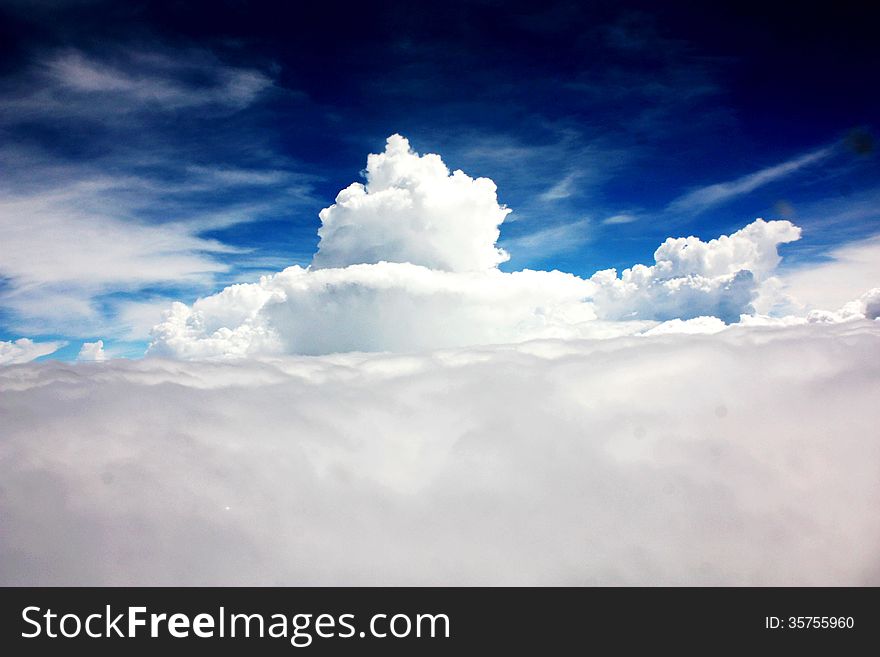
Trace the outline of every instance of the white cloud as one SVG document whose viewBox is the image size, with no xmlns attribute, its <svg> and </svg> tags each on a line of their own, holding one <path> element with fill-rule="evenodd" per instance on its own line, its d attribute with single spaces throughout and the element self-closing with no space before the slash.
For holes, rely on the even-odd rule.
<svg viewBox="0 0 880 657">
<path fill-rule="evenodd" d="M 637 221 L 638 218 L 632 214 L 624 213 L 611 216 L 603 220 L 602 223 L 606 225 L 615 225 L 631 223 Z"/>
<path fill-rule="evenodd" d="M 104 348 L 104 344 L 103 340 L 98 340 L 95 342 L 87 342 L 83 343 L 77 357 L 77 360 L 82 361 L 89 361 L 98 362 L 108 360 Z"/>
<path fill-rule="evenodd" d="M 715 184 L 693 190 L 672 201 L 667 208 L 669 212 L 677 214 L 696 214 L 736 197 L 749 193 L 761 187 L 791 175 L 806 167 L 825 160 L 835 152 L 835 146 L 829 146 L 811 152 L 784 162 L 741 177 L 734 180 Z"/>
<path fill-rule="evenodd" d="M 750 314 L 762 275 L 771 272 L 777 261 L 776 244 L 798 238 L 799 230 L 788 222 L 757 221 L 737 233 L 704 243 L 696 238 L 670 239 L 656 251 L 654 266 L 637 265 L 617 276 L 613 269 L 597 273 L 589 280 L 556 271 L 501 272 L 497 269 L 475 272 L 447 272 L 404 263 L 377 263 L 325 269 L 289 268 L 276 275 L 262 277 L 259 283 L 234 285 L 217 294 L 197 300 L 192 307 L 177 303 L 153 332 L 152 354 L 190 358 L 213 358 L 285 353 L 318 354 L 351 351 L 407 351 L 479 344 L 496 344 L 551 337 L 570 338 L 627 334 L 651 328 L 657 320 L 715 317 L 733 323 L 743 314 Z M 640 320 L 609 331 L 607 322 L 594 326 L 594 320 Z"/>
<path fill-rule="evenodd" d="M 803 315 L 772 316 L 760 314 L 742 315 L 738 323 L 744 326 L 791 326 L 815 323 L 823 323 L 828 324 L 850 322 L 867 319 L 874 320 L 880 317 L 880 287 L 869 290 L 856 299 L 849 301 L 836 310 L 814 309 Z"/>
<path fill-rule="evenodd" d="M 18 195 L 10 189 L 4 189 L 0 204 L 0 275 L 11 283 L 0 295 L 0 304 L 16 313 L 20 325 L 72 333 L 94 326 L 98 315 L 92 303 L 95 296 L 107 291 L 134 290 L 152 284 L 206 284 L 214 273 L 227 270 L 228 266 L 216 260 L 211 254 L 230 252 L 230 248 L 216 241 L 198 237 L 188 225 L 177 223 L 151 224 L 138 221 L 113 207 L 101 208 L 100 198 L 108 199 L 117 189 L 113 180 L 83 181 L 42 193 Z"/>
<path fill-rule="evenodd" d="M 66 343 L 62 341 L 57 341 L 35 342 L 27 338 L 21 338 L 14 341 L 0 341 L 0 365 L 27 363 L 39 357 L 51 354 L 63 347 Z"/>
<path fill-rule="evenodd" d="M 63 333 L 70 336 L 144 339 L 161 314 L 153 319 L 145 332 L 114 313 L 132 293 L 193 296 L 216 288 L 216 276 L 236 268 L 235 250 L 203 234 L 247 221 L 288 216 L 294 206 L 308 197 L 314 176 L 296 173 L 290 160 L 278 154 L 240 109 L 256 102 L 270 89 L 272 79 L 258 70 L 227 65 L 208 51 L 157 46 L 152 50 L 119 50 L 109 46 L 87 53 L 75 49 L 34 54 L 33 64 L 0 79 L 0 130 L 10 136 L 0 146 L 0 280 L 0 305 L 7 327 L 26 335 Z M 223 134 L 218 136 L 214 119 L 223 120 Z M 33 133 L 43 138 L 19 138 Z"/>
<path fill-rule="evenodd" d="M 783 284 L 782 292 L 793 298 L 804 309 L 838 308 L 848 301 L 862 294 L 866 289 L 880 286 L 880 234 L 875 236 L 836 247 L 829 252 L 825 261 L 804 264 L 779 274 Z"/>
<path fill-rule="evenodd" d="M 684 320 L 677 318 L 663 322 L 656 326 L 642 333 L 642 335 L 648 336 L 678 334 L 688 334 L 692 335 L 701 334 L 713 334 L 723 330 L 728 327 L 724 322 L 716 317 L 710 316 L 700 316 L 688 320 Z"/>
<path fill-rule="evenodd" d="M 161 105 L 165 110 L 210 105 L 218 105 L 238 109 L 249 105 L 272 84 L 271 79 L 258 70 L 223 66 L 211 53 L 192 50 L 184 53 L 128 52 L 113 58 L 96 58 L 75 49 L 56 54 L 44 64 L 48 77 L 61 89 L 80 94 L 101 95 L 110 103 L 115 98 L 126 103 L 130 111 L 139 111 L 152 104 Z M 203 79 L 201 84 L 193 84 L 193 79 Z"/>
<path fill-rule="evenodd" d="M 295 266 L 255 284 L 232 285 L 219 294 L 196 301 L 191 308 L 176 303 L 163 322 L 155 328 L 151 353 L 191 358 L 282 353 L 317 354 L 350 351 L 406 351 L 472 344 L 504 343 L 539 337 L 570 337 L 588 334 L 592 329 L 584 323 L 596 318 L 591 306 L 583 301 L 595 288 L 590 282 L 562 272 L 525 271 L 508 274 L 495 270 L 479 272 L 447 272 L 405 263 L 383 263 L 342 268 L 310 270 Z"/>
<path fill-rule="evenodd" d="M 571 251 L 580 247 L 591 239 L 591 221 L 586 218 L 566 223 L 547 227 L 503 242 L 504 247 L 516 256 L 518 260 L 528 260 Z"/>
<path fill-rule="evenodd" d="M 788 327 L 802 325 L 809 323 L 806 317 L 793 315 L 779 316 L 773 316 L 757 313 L 753 314 L 745 314 L 741 315 L 738 324 L 744 327 Z"/>
<path fill-rule="evenodd" d="M 366 186 L 349 186 L 322 215 L 321 249 L 310 268 L 296 266 L 185 304 L 175 302 L 153 332 L 152 359 L 72 364 L 53 362 L 0 369 L 3 448 L 0 452 L 0 584 L 217 585 L 256 584 L 556 584 L 877 585 L 880 517 L 863 511 L 880 505 L 879 449 L 870 412 L 880 392 L 878 361 L 880 290 L 874 289 L 830 312 L 774 319 L 751 312 L 762 286 L 778 285 L 778 245 L 799 239 L 800 230 L 788 221 L 754 223 L 718 239 L 669 238 L 656 250 L 653 265 L 600 272 L 587 279 L 556 271 L 501 272 L 497 230 L 505 215 L 491 181 L 449 172 L 437 155 L 418 156 L 396 135 L 383 154 L 370 156 Z M 34 263 L 6 246 L 20 294 L 29 287 L 55 302 L 89 305 L 88 289 L 109 285 L 109 277 L 135 287 L 162 274 L 194 278 L 215 261 L 204 252 L 224 249 L 174 225 L 143 226 L 63 204 L 81 223 L 51 221 L 59 205 L 52 197 L 21 200 L 50 245 L 48 255 L 33 252 Z M 53 352 L 59 343 L 0 342 L 0 362 L 22 362 Z M 156 308 L 151 302 L 120 301 L 119 313 L 142 325 Z M 82 253 L 59 251 L 71 225 L 81 226 Z M 81 361 L 104 357 L 102 340 L 82 345 Z M 9 235 L 27 247 L 23 227 L 11 221 Z M 231 185 L 250 176 L 217 170 Z"/>
<path fill-rule="evenodd" d="M 147 297 L 142 295 L 136 300 L 126 300 L 116 305 L 113 310 L 118 324 L 125 329 L 117 337 L 123 340 L 134 341 L 141 341 L 149 339 L 152 328 L 162 321 L 166 313 L 175 300 L 167 297 Z"/>
<path fill-rule="evenodd" d="M 539 198 L 544 201 L 554 201 L 564 199 L 570 197 L 574 192 L 574 184 L 580 174 L 576 173 L 570 173 L 561 180 L 553 185 L 552 187 L 540 195 Z"/>
<path fill-rule="evenodd" d="M 800 229 L 787 221 L 766 221 L 759 219 L 735 233 L 705 242 L 696 237 L 668 238 L 654 253 L 655 265 L 637 265 L 623 271 L 619 277 L 614 269 L 597 272 L 589 279 L 599 286 L 594 299 L 599 316 L 608 319 L 636 318 L 643 319 L 687 319 L 704 315 L 716 316 L 727 321 L 735 321 L 740 314 L 753 312 L 752 301 L 757 297 L 759 284 L 772 273 L 780 261 L 777 245 L 800 239 Z"/>
<path fill-rule="evenodd" d="M 225 270 L 225 266 L 201 255 L 210 252 L 229 252 L 231 247 L 192 235 L 185 225 L 172 223 L 160 224 L 140 223 L 129 218 L 100 214 L 93 193 L 114 192 L 113 181 L 93 181 L 37 196 L 17 197 L 9 191 L 0 201 L 0 224 L 3 228 L 3 241 L 0 247 L 0 271 L 4 276 L 20 280 L 22 285 L 39 284 L 64 284 L 103 285 L 115 282 L 122 287 L 134 283 L 169 281 Z M 74 238 L 76 249 L 69 248 Z M 26 215 L 28 222 L 20 221 Z"/>
<path fill-rule="evenodd" d="M 369 155 L 366 170 L 367 184 L 354 183 L 338 194 L 335 204 L 319 212 L 321 221 L 319 249 L 312 264 L 316 268 L 341 267 L 353 264 L 388 262 L 405 262 L 445 271 L 475 271 L 491 269 L 508 258 L 507 254 L 496 247 L 500 225 L 509 211 L 498 204 L 495 183 L 485 178 L 472 179 L 461 171 L 450 172 L 437 154 L 421 156 L 411 150 L 408 141 L 399 135 L 388 137 L 385 153 Z"/>
<path fill-rule="evenodd" d="M 876 319 L 880 314 L 880 286 L 867 291 L 857 299 L 848 302 L 836 311 L 829 311 L 817 309 L 811 310 L 807 315 L 807 321 L 812 322 L 843 322 L 861 319 Z"/>
<path fill-rule="evenodd" d="M 742 313 L 751 313 L 759 285 L 779 264 L 777 245 L 799 239 L 799 229 L 789 222 L 758 220 L 733 234 L 704 242 L 695 237 L 669 239 L 655 251 L 655 265 L 627 268 L 618 279 L 615 270 L 600 271 L 589 280 L 556 271 L 501 272 L 497 266 L 505 252 L 497 248 L 498 228 L 508 211 L 497 203 L 494 183 L 486 179 L 472 179 L 460 171 L 451 175 L 438 155 L 416 155 L 403 137 L 390 136 L 385 152 L 368 158 L 366 187 L 356 183 L 339 193 L 336 204 L 321 212 L 320 247 L 310 268 L 295 266 L 251 284 L 233 285 L 192 305 L 176 304 L 153 330 L 151 354 L 189 358 L 235 357 L 285 353 L 318 354 L 352 351 L 407 351 L 481 344 L 496 344 L 551 337 L 566 338 L 620 335 L 648 329 L 659 320 L 713 316 L 733 323 Z M 586 222 L 547 229 L 546 235 L 531 236 L 533 249 L 564 241 L 585 230 Z M 627 320 L 620 328 L 610 329 L 608 322 L 593 324 L 594 320 Z"/>
<path fill-rule="evenodd" d="M 666 335 L 596 341 L 554 340 L 407 355 L 362 354 L 196 363 L 151 359 L 75 365 L 56 363 L 0 369 L 0 415 L 3 419 L 3 448 L 0 452 L 0 584 L 219 585 L 399 584 L 880 585 L 880 515 L 868 511 L 880 506 L 879 452 L 873 408 L 880 393 L 880 323 L 857 321 L 766 330 L 733 327 L 713 335 Z"/>
<path fill-rule="evenodd" d="M 873 288 L 860 297 L 859 301 L 863 304 L 863 308 L 861 311 L 867 319 L 876 319 L 880 318 L 880 288 Z"/>
</svg>

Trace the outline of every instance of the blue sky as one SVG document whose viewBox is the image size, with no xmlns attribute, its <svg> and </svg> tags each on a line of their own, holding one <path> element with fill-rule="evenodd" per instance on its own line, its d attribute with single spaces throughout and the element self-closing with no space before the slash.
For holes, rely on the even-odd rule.
<svg viewBox="0 0 880 657">
<path fill-rule="evenodd" d="M 803 228 L 803 239 L 780 248 L 788 267 L 824 260 L 835 249 L 880 233 L 880 167 L 874 145 L 880 108 L 874 16 L 847 4 L 817 10 L 736 3 L 714 5 L 711 15 L 689 4 L 548 2 L 522 5 L 512 2 L 323 4 L 318 9 L 255 3 L 29 3 L 0 0 L 0 220 L 6 246 L 0 253 L 0 341 L 25 337 L 69 342 L 55 357 L 74 357 L 83 341 L 101 338 L 115 355 L 142 355 L 158 307 L 195 298 L 294 264 L 308 265 L 317 245 L 318 211 L 361 174 L 367 153 L 379 152 L 390 134 L 403 133 L 419 153 L 439 153 L 451 168 L 495 180 L 500 200 L 514 210 L 501 228 L 500 243 L 512 256 L 502 269 L 557 269 L 585 276 L 601 269 L 651 261 L 653 251 L 666 237 L 694 235 L 706 239 L 733 232 L 758 217 L 791 220 Z"/>
</svg>

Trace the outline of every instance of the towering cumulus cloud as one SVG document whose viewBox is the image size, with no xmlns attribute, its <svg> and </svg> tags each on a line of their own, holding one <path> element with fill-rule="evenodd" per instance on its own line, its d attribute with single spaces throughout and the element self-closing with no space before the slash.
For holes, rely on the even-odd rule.
<svg viewBox="0 0 880 657">
<path fill-rule="evenodd" d="M 313 260 L 313 268 L 342 267 L 354 264 L 386 262 L 410 263 L 444 271 L 479 271 L 491 269 L 508 259 L 508 254 L 494 246 L 499 236 L 499 226 L 510 211 L 498 204 L 495 183 L 486 178 L 473 179 L 459 170 L 451 174 L 439 156 L 434 154 L 420 156 L 411 150 L 408 140 L 398 134 L 388 138 L 385 153 L 369 155 L 366 170 L 367 184 L 354 183 L 339 193 L 335 205 L 320 211 L 319 248 Z"/>
<path fill-rule="evenodd" d="M 176 302 L 153 332 L 150 354 L 196 359 L 292 353 L 319 354 L 353 351 L 403 351 L 485 344 L 510 343 L 539 338 L 606 337 L 646 331 L 662 320 L 714 317 L 729 323 L 750 312 L 759 288 L 779 262 L 776 246 L 798 239 L 800 230 L 789 222 L 758 220 L 732 235 L 704 242 L 695 237 L 669 239 L 656 250 L 654 266 L 637 265 L 617 276 L 614 270 L 602 271 L 587 279 L 556 271 L 502 272 L 497 266 L 508 257 L 496 244 L 507 209 L 498 203 L 495 184 L 487 178 L 473 179 L 461 171 L 451 173 L 438 155 L 414 153 L 406 139 L 396 134 L 388 138 L 385 152 L 368 156 L 365 184 L 354 183 L 339 193 L 334 204 L 320 212 L 320 243 L 310 268 L 295 266 L 251 284 L 235 285 L 189 306 Z M 709 324 L 691 323 L 689 332 Z"/>
</svg>

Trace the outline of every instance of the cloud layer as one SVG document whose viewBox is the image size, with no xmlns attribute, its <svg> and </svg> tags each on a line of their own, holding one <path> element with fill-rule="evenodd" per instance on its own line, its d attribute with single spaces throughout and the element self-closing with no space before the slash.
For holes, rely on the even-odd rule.
<svg viewBox="0 0 880 657">
<path fill-rule="evenodd" d="M 354 355 L 192 363 L 156 359 L 70 364 L 53 362 L 0 368 L 0 416 L 4 417 L 0 455 L 0 581 L 4 584 L 468 584 L 587 584 L 880 585 L 880 487 L 876 400 L 880 394 L 880 323 L 863 321 L 771 329 L 729 328 L 713 335 L 664 334 L 597 341 L 557 340 L 406 355 Z"/>
</svg>

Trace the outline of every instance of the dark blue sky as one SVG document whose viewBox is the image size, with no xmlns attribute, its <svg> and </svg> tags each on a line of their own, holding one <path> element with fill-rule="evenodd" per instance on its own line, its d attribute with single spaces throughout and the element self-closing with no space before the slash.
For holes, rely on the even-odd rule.
<svg viewBox="0 0 880 657">
<path fill-rule="evenodd" d="M 790 264 L 822 256 L 830 247 L 880 232 L 880 169 L 873 145 L 880 109 L 876 10 L 838 2 L 822 6 L 765 3 L 479 2 L 409 3 L 99 2 L 0 2 L 0 190 L 26 226 L 30 207 L 51 208 L 34 229 L 55 240 L 72 208 L 77 214 L 67 237 L 71 251 L 84 239 L 75 228 L 95 212 L 114 221 L 161 227 L 194 242 L 184 251 L 206 259 L 205 271 L 180 265 L 171 276 L 101 275 L 30 274 L 25 264 L 0 272 L 0 339 L 42 334 L 72 338 L 107 335 L 121 344 L 142 345 L 144 334 L 123 328 L 136 303 L 197 296 L 293 263 L 307 264 L 316 244 L 317 212 L 360 174 L 367 153 L 380 151 L 388 134 L 403 133 L 419 152 L 438 152 L 449 166 L 497 182 L 500 199 L 513 209 L 500 240 L 513 256 L 502 268 L 557 268 L 579 274 L 650 261 L 653 250 L 667 236 L 690 235 L 709 238 L 736 230 L 756 217 L 790 219 L 804 228 L 804 239 L 783 249 Z M 90 307 L 71 310 L 70 322 L 49 321 L 46 309 L 65 293 Z M 233 266 L 211 270 L 211 261 Z"/>
</svg>

